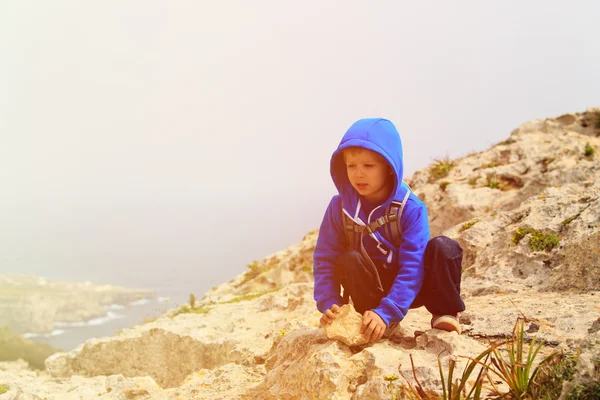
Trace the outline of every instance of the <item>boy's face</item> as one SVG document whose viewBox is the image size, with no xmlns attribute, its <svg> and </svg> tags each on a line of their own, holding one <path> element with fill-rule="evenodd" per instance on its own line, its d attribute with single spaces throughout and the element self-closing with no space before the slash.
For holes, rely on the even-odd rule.
<svg viewBox="0 0 600 400">
<path fill-rule="evenodd" d="M 351 148 L 344 150 L 343 155 L 349 180 L 354 189 L 363 197 L 369 201 L 385 201 L 389 195 L 393 181 L 392 177 L 393 173 L 388 164 L 382 156 L 370 150 L 364 149 Z"/>
</svg>

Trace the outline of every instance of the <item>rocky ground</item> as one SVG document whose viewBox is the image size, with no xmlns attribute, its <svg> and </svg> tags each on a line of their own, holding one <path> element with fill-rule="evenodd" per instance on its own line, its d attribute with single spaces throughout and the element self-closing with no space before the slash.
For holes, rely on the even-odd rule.
<svg viewBox="0 0 600 400">
<path fill-rule="evenodd" d="M 108 315 L 105 307 L 114 304 L 124 305 L 143 298 L 156 298 L 156 294 L 149 290 L 132 289 L 109 285 L 95 285 L 89 282 L 73 282 L 51 281 L 34 276 L 16 275 L 0 275 L 0 327 L 5 327 L 20 333 L 48 333 L 55 329 L 55 322 L 81 322 Z"/>
<path fill-rule="evenodd" d="M 529 122 L 514 131 L 506 141 L 485 151 L 456 160 L 441 161 L 416 173 L 408 181 L 429 207 L 432 230 L 456 239 L 464 249 L 463 294 L 467 309 L 461 316 L 463 335 L 430 329 L 430 314 L 423 309 L 412 310 L 390 337 L 373 344 L 348 344 L 327 337 L 312 297 L 312 256 L 318 232 L 311 232 L 299 243 L 250 265 L 248 271 L 207 293 L 197 304 L 174 310 L 156 321 L 125 330 L 116 336 L 91 340 L 69 353 L 57 353 L 46 360 L 47 371 L 40 373 L 14 366 L 0 366 L 0 387 L 7 385 L 1 399 L 190 399 L 391 399 L 390 376 L 405 376 L 393 384 L 419 381 L 424 387 L 439 391 L 438 357 L 445 369 L 454 360 L 461 370 L 467 361 L 463 356 L 475 357 L 494 342 L 510 337 L 517 320 L 524 321 L 527 342 L 534 337 L 546 341 L 539 358 L 555 351 L 582 351 L 574 384 L 600 378 L 600 337 L 600 155 L 592 150 L 600 148 L 600 109 L 591 109 L 585 112 Z"/>
</svg>

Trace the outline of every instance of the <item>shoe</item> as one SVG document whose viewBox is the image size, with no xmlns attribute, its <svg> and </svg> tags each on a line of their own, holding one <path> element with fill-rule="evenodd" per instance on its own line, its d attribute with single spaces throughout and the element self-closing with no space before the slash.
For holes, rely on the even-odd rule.
<svg viewBox="0 0 600 400">
<path fill-rule="evenodd" d="M 454 331 L 461 335 L 461 327 L 460 323 L 458 319 L 458 314 L 451 315 L 433 315 L 431 322 L 431 328 L 438 329 L 450 332 Z"/>
</svg>

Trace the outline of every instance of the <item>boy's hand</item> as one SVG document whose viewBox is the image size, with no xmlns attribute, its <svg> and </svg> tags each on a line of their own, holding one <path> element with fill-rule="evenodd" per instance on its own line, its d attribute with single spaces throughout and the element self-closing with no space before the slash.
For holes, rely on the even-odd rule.
<svg viewBox="0 0 600 400">
<path fill-rule="evenodd" d="M 340 307 L 338 305 L 334 304 L 331 308 L 332 309 L 326 310 L 326 311 L 322 316 L 320 320 L 321 325 L 330 324 L 335 320 L 336 316 L 340 311 Z"/>
<path fill-rule="evenodd" d="M 362 334 L 371 342 L 375 342 L 375 341 L 380 339 L 383 335 L 387 326 L 378 314 L 368 309 L 363 315 L 362 324 L 360 332 Z"/>
</svg>

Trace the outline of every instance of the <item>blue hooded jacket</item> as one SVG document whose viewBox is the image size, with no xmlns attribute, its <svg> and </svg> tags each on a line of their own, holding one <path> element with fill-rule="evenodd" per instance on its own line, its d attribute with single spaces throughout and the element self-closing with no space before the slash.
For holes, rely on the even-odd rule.
<svg viewBox="0 0 600 400">
<path fill-rule="evenodd" d="M 340 285 L 334 277 L 334 268 L 337 257 L 347 250 L 342 216 L 342 212 L 360 224 L 367 224 L 384 215 L 386 208 L 392 200 L 402 201 L 409 188 L 402 182 L 403 174 L 403 156 L 400 136 L 394 125 L 389 120 L 376 118 L 358 120 L 348 129 L 331 158 L 330 172 L 339 194 L 333 197 L 328 206 L 321 224 L 314 255 L 314 295 L 319 311 L 323 313 L 334 304 L 342 305 L 340 294 Z M 410 193 L 401 217 L 402 239 L 400 247 L 395 247 L 378 231 L 372 236 L 365 234 L 363 238 L 364 247 L 377 266 L 391 271 L 396 276 L 390 290 L 373 311 L 377 313 L 387 325 L 402 320 L 421 288 L 424 276 L 423 257 L 430 235 L 426 206 L 416 195 Z M 390 196 L 380 205 L 375 207 L 368 216 L 360 204 L 365 202 L 349 182 L 343 157 L 343 150 L 349 147 L 361 147 L 375 152 L 384 157 L 394 172 L 394 183 Z M 380 243 L 391 252 L 386 255 L 376 247 Z"/>
</svg>

